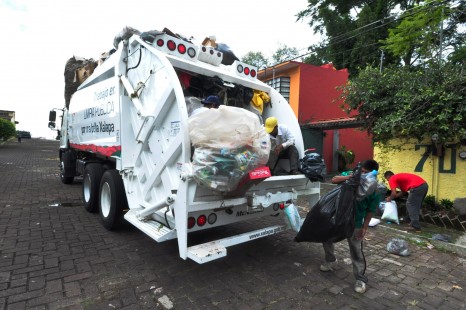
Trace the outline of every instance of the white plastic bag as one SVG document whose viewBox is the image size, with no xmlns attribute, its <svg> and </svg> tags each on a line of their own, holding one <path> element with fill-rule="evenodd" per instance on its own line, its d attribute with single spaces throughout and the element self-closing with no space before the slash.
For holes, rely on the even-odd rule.
<svg viewBox="0 0 466 310">
<path fill-rule="evenodd" d="M 297 208 L 294 204 L 291 204 L 286 207 L 285 207 L 284 211 L 286 216 L 286 221 L 289 226 L 296 232 L 299 232 L 302 222 L 299 212 Z"/>
<path fill-rule="evenodd" d="M 388 202 L 386 202 L 385 205 L 383 214 L 381 218 L 383 220 L 395 222 L 398 224 L 399 224 L 398 213 L 397 206 L 396 202 L 392 201 Z"/>
</svg>

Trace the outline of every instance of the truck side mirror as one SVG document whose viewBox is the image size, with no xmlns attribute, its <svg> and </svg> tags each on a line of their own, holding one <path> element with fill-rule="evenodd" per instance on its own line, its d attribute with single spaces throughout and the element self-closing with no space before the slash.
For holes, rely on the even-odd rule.
<svg viewBox="0 0 466 310">
<path fill-rule="evenodd" d="M 53 111 L 53 110 L 49 112 L 49 121 L 51 122 L 55 122 L 56 120 L 56 111 Z M 49 122 L 49 126 L 50 128 L 50 124 Z"/>
<path fill-rule="evenodd" d="M 54 121 L 50 121 L 48 124 L 48 127 L 51 129 L 55 129 L 55 122 Z"/>
</svg>

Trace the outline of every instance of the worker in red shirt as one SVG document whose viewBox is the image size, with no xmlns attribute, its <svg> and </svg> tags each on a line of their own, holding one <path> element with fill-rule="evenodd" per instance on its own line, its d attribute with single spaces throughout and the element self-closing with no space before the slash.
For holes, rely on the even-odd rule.
<svg viewBox="0 0 466 310">
<path fill-rule="evenodd" d="M 392 193 L 386 199 L 387 203 L 407 193 L 408 195 L 406 206 L 410 220 L 410 231 L 420 232 L 421 228 L 419 220 L 420 208 L 422 207 L 422 203 L 428 192 L 428 185 L 426 181 L 417 175 L 409 173 L 401 173 L 395 174 L 391 171 L 385 171 L 384 176 L 388 182 Z M 397 187 L 401 191 L 397 193 Z"/>
</svg>

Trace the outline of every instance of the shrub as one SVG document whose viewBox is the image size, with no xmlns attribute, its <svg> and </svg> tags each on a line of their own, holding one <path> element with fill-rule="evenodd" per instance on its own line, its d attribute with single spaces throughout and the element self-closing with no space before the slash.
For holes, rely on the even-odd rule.
<svg viewBox="0 0 466 310">
<path fill-rule="evenodd" d="M 453 208 L 453 201 L 452 201 L 448 199 L 441 199 L 440 202 L 439 202 L 443 209 L 448 210 L 452 210 Z"/>
<path fill-rule="evenodd" d="M 15 125 L 11 122 L 2 118 L 0 118 L 0 139 L 6 140 L 16 135 L 16 132 Z"/>
<path fill-rule="evenodd" d="M 436 199 L 434 195 L 427 195 L 424 199 L 424 200 L 422 205 L 427 209 L 434 212 L 439 210 L 439 206 L 436 203 Z"/>
</svg>

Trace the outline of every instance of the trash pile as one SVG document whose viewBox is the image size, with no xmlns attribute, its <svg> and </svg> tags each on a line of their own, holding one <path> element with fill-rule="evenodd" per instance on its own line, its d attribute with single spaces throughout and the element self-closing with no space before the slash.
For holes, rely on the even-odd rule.
<svg viewBox="0 0 466 310">
<path fill-rule="evenodd" d="M 189 118 L 189 132 L 194 151 L 192 159 L 192 174 L 195 181 L 199 184 L 220 192 L 229 192 L 235 190 L 242 178 L 255 169 L 266 164 L 268 160 L 270 149 L 270 140 L 256 115 L 244 109 L 222 105 L 217 109 L 209 109 Z"/>
</svg>

